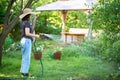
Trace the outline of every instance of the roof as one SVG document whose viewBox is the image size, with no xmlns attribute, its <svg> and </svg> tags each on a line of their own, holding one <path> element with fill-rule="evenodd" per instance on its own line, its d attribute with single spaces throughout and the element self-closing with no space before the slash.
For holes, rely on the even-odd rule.
<svg viewBox="0 0 120 80">
<path fill-rule="evenodd" d="M 91 0 L 64 0 L 66 1 L 61 0 L 61 1 L 52 2 L 52 3 L 42 6 L 36 8 L 37 11 L 44 11 L 57 10 L 91 10 L 92 8 L 92 2 L 89 1 Z"/>
</svg>

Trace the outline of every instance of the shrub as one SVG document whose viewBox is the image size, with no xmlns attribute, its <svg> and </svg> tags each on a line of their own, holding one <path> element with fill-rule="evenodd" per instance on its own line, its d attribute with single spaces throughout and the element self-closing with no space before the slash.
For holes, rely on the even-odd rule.
<svg viewBox="0 0 120 80">
<path fill-rule="evenodd" d="M 13 42 L 13 39 L 8 37 L 7 37 L 3 46 L 3 53 L 8 53 L 10 51 L 16 51 L 21 49 L 21 47 L 19 43 L 20 42 Z"/>
<path fill-rule="evenodd" d="M 77 45 L 75 44 L 69 45 L 69 47 L 65 48 L 63 51 L 64 55 L 71 56 L 81 56 L 79 55 L 86 56 L 92 56 L 90 57 L 97 56 L 99 53 L 100 55 L 101 47 L 100 48 L 101 45 L 98 41 L 94 40 L 86 40 L 86 41 L 82 43 L 78 43 Z"/>
<path fill-rule="evenodd" d="M 120 40 L 115 42 L 114 42 L 112 46 L 109 51 L 109 57 L 114 61 L 117 63 L 119 63 L 120 61 Z"/>
<path fill-rule="evenodd" d="M 81 49 L 79 50 L 81 50 L 83 54 L 85 54 L 89 56 L 96 56 L 100 53 L 101 47 L 101 45 L 99 41 L 94 39 L 90 40 L 87 40 L 83 43 L 80 44 Z"/>
<path fill-rule="evenodd" d="M 13 42 L 13 39 L 11 37 L 7 37 L 5 40 L 5 42 L 3 46 L 3 52 L 5 52 L 9 51 L 10 47 Z"/>
<path fill-rule="evenodd" d="M 74 56 L 78 56 L 79 52 L 79 47 L 73 44 L 72 45 L 68 45 L 70 46 L 64 48 L 62 52 L 63 54 L 61 55 L 69 57 Z"/>
</svg>

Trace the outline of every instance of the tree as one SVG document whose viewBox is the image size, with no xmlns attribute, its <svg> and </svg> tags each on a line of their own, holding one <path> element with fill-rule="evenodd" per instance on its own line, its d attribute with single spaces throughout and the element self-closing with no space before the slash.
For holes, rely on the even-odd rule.
<svg viewBox="0 0 120 80">
<path fill-rule="evenodd" d="M 120 63 L 120 44 L 119 46 L 120 40 L 120 0 L 100 0 L 100 5 L 96 6 L 92 15 L 93 27 L 97 29 L 101 29 L 103 30 L 103 34 L 100 36 L 100 40 L 103 45 L 101 47 L 101 55 L 105 57 L 109 60 L 112 60 L 117 63 L 120 64 L 119 61 Z"/>
<path fill-rule="evenodd" d="M 27 7 L 30 7 L 32 3 L 33 4 L 38 0 L 6 0 L 5 2 L 7 2 L 8 3 L 6 8 L 4 20 L 4 26 L 2 32 L 0 34 L 0 65 L 2 65 L 2 49 L 5 39 L 10 31 L 12 30 L 19 20 L 19 16 L 22 12 L 22 8 L 23 9 Z M 4 0 L 1 0 L 1 2 L 3 2 L 4 4 Z M 4 5 L 3 3 L 2 5 Z"/>
<path fill-rule="evenodd" d="M 106 43 L 110 44 L 110 45 L 119 40 L 120 38 L 119 33 L 120 29 L 119 25 L 120 27 L 120 17 L 119 19 L 120 15 L 120 0 L 108 0 L 106 1 L 102 0 L 104 1 L 101 0 L 101 1 L 100 5 L 96 7 L 93 14 L 92 13 L 93 27 L 99 29 L 103 29 L 104 33 L 105 31 L 104 36 L 105 39 L 106 37 Z"/>
</svg>

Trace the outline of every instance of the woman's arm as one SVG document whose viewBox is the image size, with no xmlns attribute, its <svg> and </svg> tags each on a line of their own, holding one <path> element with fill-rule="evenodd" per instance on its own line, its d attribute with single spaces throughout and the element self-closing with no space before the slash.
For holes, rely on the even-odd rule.
<svg viewBox="0 0 120 80">
<path fill-rule="evenodd" d="M 30 29 L 29 28 L 25 28 L 25 35 L 31 37 L 39 38 L 40 36 L 38 34 L 34 34 L 30 33 Z"/>
</svg>

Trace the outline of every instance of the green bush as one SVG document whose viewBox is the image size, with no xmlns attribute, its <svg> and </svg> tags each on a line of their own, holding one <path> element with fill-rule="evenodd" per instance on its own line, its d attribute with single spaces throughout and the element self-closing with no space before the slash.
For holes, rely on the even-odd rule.
<svg viewBox="0 0 120 80">
<path fill-rule="evenodd" d="M 85 54 L 89 56 L 96 56 L 100 53 L 101 47 L 100 48 L 101 45 L 98 40 L 97 40 L 91 39 L 93 40 L 87 40 L 83 43 L 80 44 L 81 49 L 79 50 L 84 54 Z"/>
<path fill-rule="evenodd" d="M 71 45 L 67 46 L 69 47 L 64 48 L 62 52 L 63 54 L 62 55 L 66 57 L 77 56 L 79 55 L 79 46 L 77 46 L 73 44 Z"/>
<path fill-rule="evenodd" d="M 119 57 L 120 55 L 120 43 L 119 45 L 120 41 L 119 33 L 115 34 L 113 33 L 115 32 L 110 32 L 109 34 L 106 32 L 105 32 L 99 37 L 99 41 L 101 44 L 100 54 L 101 58 L 107 59 L 109 61 L 113 61 L 118 64 L 120 61 Z"/>
<path fill-rule="evenodd" d="M 3 46 L 3 52 L 6 52 L 10 50 L 10 47 L 13 42 L 13 39 L 11 37 L 7 37 L 5 40 L 5 42 Z"/>
<path fill-rule="evenodd" d="M 65 48 L 63 51 L 64 55 L 67 56 L 65 55 L 70 56 L 77 56 L 81 55 L 86 56 L 92 56 L 90 57 L 97 56 L 99 53 L 100 55 L 101 48 L 101 44 L 96 40 L 86 40 L 85 42 L 74 44 L 68 46 L 70 47 Z"/>
<path fill-rule="evenodd" d="M 115 42 L 114 42 L 112 46 L 109 51 L 109 57 L 114 61 L 117 63 L 119 63 L 120 61 L 120 40 Z"/>
<path fill-rule="evenodd" d="M 3 53 L 7 53 L 11 51 L 16 51 L 21 49 L 20 43 L 18 42 L 13 42 L 13 39 L 9 37 L 8 36 L 5 40 L 5 42 L 3 46 Z"/>
</svg>

